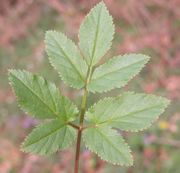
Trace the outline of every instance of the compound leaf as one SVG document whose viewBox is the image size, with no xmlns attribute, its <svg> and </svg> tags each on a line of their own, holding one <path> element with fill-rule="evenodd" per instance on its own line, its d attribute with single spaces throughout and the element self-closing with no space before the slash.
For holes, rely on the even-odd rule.
<svg viewBox="0 0 180 173">
<path fill-rule="evenodd" d="M 87 66 L 76 46 L 74 43 L 63 34 L 59 32 L 53 31 L 47 31 L 45 36 L 46 50 L 49 57 L 50 62 L 54 68 L 58 71 L 62 79 L 63 80 L 68 84 L 73 87 L 79 89 L 83 87 L 84 85 L 85 78 L 87 71 Z"/>
<path fill-rule="evenodd" d="M 133 160 L 131 154 L 130 155 L 130 150 L 128 146 L 124 141 L 122 137 L 114 130 L 107 126 L 103 125 L 98 125 L 97 127 L 93 128 L 88 128 L 84 130 L 83 138 L 85 143 L 86 147 L 93 152 L 94 152 L 102 159 L 113 164 L 123 165 L 127 165 L 128 166 L 133 164 Z"/>
<path fill-rule="evenodd" d="M 100 101 L 89 109 L 87 113 L 86 112 L 87 121 L 92 124 L 96 124 L 96 125 L 105 123 L 113 127 L 128 131 L 135 131 L 142 130 L 148 127 L 158 118 L 160 114 L 162 114 L 169 103 L 169 100 L 165 99 L 165 98 L 147 94 L 135 94 L 131 92 L 126 92 L 121 95 L 115 98 L 104 98 L 106 99 Z"/>
<path fill-rule="evenodd" d="M 99 4 L 95 6 L 85 18 L 80 27 L 79 34 L 79 45 L 85 57 L 86 61 L 89 66 L 93 66 L 94 65 L 98 62 L 111 46 L 114 32 L 114 27 L 113 23 L 112 18 L 109 14 L 108 10 L 103 2 L 100 2 Z"/>
<path fill-rule="evenodd" d="M 147 62 L 148 62 L 149 58 L 148 56 L 140 54 L 126 54 L 122 56 L 118 56 L 111 59 L 106 63 L 95 69 L 94 74 L 93 72 L 92 78 L 88 86 L 88 89 L 93 92 L 101 92 L 110 90 L 115 88 L 119 88 L 122 87 L 127 84 L 129 80 L 130 80 L 136 75 L 137 75 Z"/>
<path fill-rule="evenodd" d="M 34 75 L 29 72 L 25 71 L 17 70 L 10 70 L 9 73 L 9 79 L 17 97 L 19 103 L 22 108 L 30 114 L 38 118 L 44 119 L 47 118 L 55 118 L 59 117 L 67 121 L 74 120 L 75 116 L 77 115 L 78 111 L 76 107 L 69 99 L 64 97 L 60 95 L 59 91 L 54 84 L 47 81 L 43 78 L 40 76 Z"/>
<path fill-rule="evenodd" d="M 64 149 L 70 146 L 74 140 L 76 135 L 75 134 L 75 130 L 71 127 L 67 125 L 58 119 L 55 119 L 48 122 L 41 124 L 34 129 L 25 140 L 21 147 L 22 151 L 29 152 L 30 152 L 34 154 L 46 155 L 51 154 L 61 149 Z"/>
</svg>

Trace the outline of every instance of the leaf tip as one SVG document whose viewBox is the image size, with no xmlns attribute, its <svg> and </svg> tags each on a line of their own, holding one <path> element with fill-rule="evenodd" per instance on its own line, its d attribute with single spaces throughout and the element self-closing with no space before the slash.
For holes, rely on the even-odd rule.
<svg viewBox="0 0 180 173">
<path fill-rule="evenodd" d="M 16 73 L 18 71 L 15 69 L 8 69 L 8 75 L 9 77 Z"/>
</svg>

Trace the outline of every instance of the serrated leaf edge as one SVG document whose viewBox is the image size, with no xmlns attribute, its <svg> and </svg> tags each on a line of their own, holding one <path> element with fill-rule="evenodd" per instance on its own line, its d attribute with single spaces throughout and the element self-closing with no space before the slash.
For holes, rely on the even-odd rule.
<svg viewBox="0 0 180 173">
<path fill-rule="evenodd" d="M 112 42 L 115 34 L 115 27 L 112 16 L 110 15 L 109 10 L 108 10 L 106 5 L 103 0 L 98 3 L 92 8 L 91 9 L 85 17 L 82 22 L 80 26 L 79 31 L 80 31 L 83 25 L 84 21 L 88 19 L 92 12 L 97 6 L 102 4 L 105 8 L 105 9 L 110 17 L 111 19 L 111 25 L 113 26 L 113 30 L 112 37 L 109 47 L 106 49 L 106 53 L 103 53 L 105 54 L 101 57 L 105 56 L 112 46 Z M 78 32 L 78 38 L 80 41 L 80 32 Z M 88 62 L 85 60 L 86 64 L 89 66 Z M 78 46 L 80 50 L 80 46 L 79 43 L 81 42 L 78 43 L 79 46 Z M 81 50 L 82 52 L 83 54 L 83 50 Z"/>
<path fill-rule="evenodd" d="M 102 160 L 106 161 L 106 162 L 111 164 L 114 165 L 127 166 L 125 167 L 133 166 L 133 162 L 134 160 L 132 154 L 132 150 L 131 150 L 129 145 L 128 144 L 124 139 L 122 135 L 118 134 L 121 136 L 124 143 L 127 147 L 130 155 L 131 157 L 131 159 L 132 163 L 130 164 L 124 164 L 116 162 L 112 162 L 109 160 L 102 158 L 98 153 L 98 152 L 93 151 L 89 145 L 87 144 L 86 143 L 84 138 L 85 138 L 83 134 L 83 141 L 85 145 L 85 147 L 93 153 L 94 153 Z M 113 128 L 109 126 L 110 129 L 114 130 L 115 129 L 111 129 Z M 117 131 L 116 132 L 117 134 Z"/>
<path fill-rule="evenodd" d="M 110 90 L 122 88 L 128 85 L 129 82 L 137 75 L 141 72 L 141 71 L 146 65 L 150 60 L 150 57 L 146 55 L 142 54 L 139 54 L 133 53 L 133 55 L 142 55 L 147 57 L 147 60 L 136 74 L 132 75 L 127 82 L 123 85 L 119 86 L 115 86 L 105 90 L 100 91 L 90 90 L 88 86 L 88 91 L 92 92 L 93 94 L 100 93 L 105 93 L 110 91 Z M 104 65 L 104 64 L 109 62 L 112 61 L 118 57 L 118 56 L 116 56 L 110 59 L 108 60 L 110 61 L 105 62 L 105 63 L 100 65 L 99 67 L 98 65 L 98 68 Z M 124 54 L 119 56 L 122 56 L 121 57 L 121 58 L 125 58 L 123 57 L 129 54 Z M 142 59 L 141 61 L 143 61 Z"/>
<path fill-rule="evenodd" d="M 169 106 L 171 101 L 163 97 L 159 96 L 156 96 L 163 99 L 166 99 L 167 101 L 166 105 L 164 109 L 162 109 L 161 113 L 152 121 L 151 121 L 149 125 L 141 129 L 137 130 L 124 130 L 122 127 L 120 130 L 128 132 L 141 132 L 147 129 L 152 126 L 154 122 L 158 121 L 158 120 L 162 114 L 162 113 L 166 112 L 164 111 L 168 108 L 168 104 Z M 149 94 L 147 95 L 155 96 L 157 95 Z"/>
<path fill-rule="evenodd" d="M 39 75 L 34 74 L 28 71 L 23 69 L 24 70 L 16 69 L 8 69 L 8 81 L 10 82 L 8 82 L 12 89 L 14 95 L 17 101 L 17 104 L 21 111 L 22 110 L 24 112 L 26 113 L 24 114 L 31 115 L 31 117 L 39 119 L 38 117 L 35 116 L 30 114 L 30 113 L 23 108 L 24 107 L 20 105 L 18 96 L 17 96 L 13 86 L 12 80 L 11 82 L 10 78 L 10 74 L 12 71 L 16 71 L 28 73 L 32 75 L 35 75 L 42 78 L 48 82 L 54 85 L 58 91 L 59 91 L 55 84 L 49 81 L 48 81 L 43 77 Z M 75 105 L 73 101 L 72 103 L 72 99 L 71 101 L 69 98 L 62 95 L 60 95 L 58 96 L 63 97 L 71 102 L 72 106 L 75 108 L 76 114 L 76 116 L 79 112 L 79 110 L 76 105 L 76 103 Z M 56 117 L 48 118 L 45 119 L 49 119 L 54 120 L 52 119 L 60 118 L 56 113 Z M 44 119 L 42 118 L 40 118 L 40 119 Z M 67 121 L 70 122 L 72 121 Z M 58 93 L 60 94 L 60 92 Z"/>
<path fill-rule="evenodd" d="M 116 97 L 105 97 L 102 99 L 101 99 L 92 105 L 88 108 L 85 114 L 85 117 L 87 117 L 87 113 L 94 107 L 98 104 L 104 101 L 108 100 L 112 100 L 116 98 L 120 97 L 124 94 L 136 94 L 134 95 L 138 94 L 151 96 L 155 97 L 159 97 L 158 98 L 163 100 L 166 101 L 165 106 L 165 107 L 157 117 L 147 126 L 141 129 L 137 130 L 126 130 L 122 128 L 116 128 L 114 129 L 119 129 L 123 131 L 130 132 L 140 132 L 145 130 L 152 126 L 153 123 L 157 121 L 163 112 L 165 112 L 165 111 L 168 107 L 168 106 L 171 102 L 170 100 L 164 97 L 153 94 L 140 93 L 136 93 L 133 91 L 126 91 L 128 92 L 124 92 Z M 101 124 L 106 124 L 107 122 L 107 125 L 112 127 L 108 122 L 108 121 L 106 122 L 94 124 L 97 126 Z M 87 119 L 86 120 L 87 122 Z"/>
<path fill-rule="evenodd" d="M 47 154 L 45 153 L 40 153 L 32 151 L 25 151 L 27 150 L 23 149 L 23 145 L 25 145 L 26 141 L 27 141 L 31 134 L 32 133 L 38 129 L 42 127 L 40 126 L 42 126 L 48 123 L 47 121 L 45 122 L 43 122 L 35 126 L 31 132 L 26 136 L 24 140 L 20 145 L 20 151 L 25 152 L 23 153 L 28 153 L 37 154 L 41 156 L 45 156 L 50 155 L 57 152 L 61 150 L 64 150 L 64 148 L 60 149 L 59 148 L 55 151 L 52 151 Z M 71 135 L 73 136 L 73 140 L 67 144 L 68 148 L 71 144 L 72 146 L 72 144 L 75 140 L 75 136 Z M 67 123 L 65 124 L 64 125 L 64 126 L 68 126 L 68 127 L 72 128 L 70 125 L 69 127 Z M 54 120 L 50 120 L 49 122 L 57 120 L 58 122 L 58 119 L 52 119 Z"/>
<path fill-rule="evenodd" d="M 10 82 L 8 82 L 11 87 L 12 90 L 15 97 L 17 101 L 17 104 L 21 111 L 22 110 L 25 114 L 30 115 L 28 112 L 28 111 L 25 110 L 25 108 L 22 108 L 24 107 L 20 104 L 18 96 L 16 94 L 15 90 L 13 86 L 13 83 L 10 79 L 10 74 L 12 71 L 16 71 L 23 72 L 31 74 L 30 72 L 23 69 L 24 70 L 21 70 L 17 69 L 19 70 L 15 69 L 8 69 L 8 81 Z M 36 118 L 38 119 L 39 118 L 34 115 L 31 115 L 31 117 Z M 57 117 L 52 118 L 54 117 L 50 118 L 47 119 L 53 119 Z M 40 119 L 42 119 L 41 117 Z"/>
<path fill-rule="evenodd" d="M 47 44 L 48 40 L 46 39 L 46 35 L 44 40 L 45 44 L 45 49 L 48 56 L 49 62 L 54 69 L 56 70 L 59 75 L 59 76 L 63 81 L 64 83 L 73 88 L 80 89 L 84 86 L 82 85 L 81 87 L 77 87 L 72 84 L 72 83 L 67 81 L 55 66 L 52 62 L 51 57 L 47 48 Z M 64 36 L 72 43 L 76 46 L 78 51 L 79 51 L 77 46 L 71 39 L 67 37 L 64 33 L 60 32 L 63 36 Z M 45 32 L 45 36 L 48 32 L 53 32 L 58 34 L 60 33 L 55 30 L 49 30 Z M 82 57 L 82 61 L 84 61 L 86 65 L 86 62 Z M 83 79 L 82 82 L 84 82 Z M 83 78 L 82 75 L 81 77 Z M 81 53 L 80 54 L 81 56 Z"/>
</svg>

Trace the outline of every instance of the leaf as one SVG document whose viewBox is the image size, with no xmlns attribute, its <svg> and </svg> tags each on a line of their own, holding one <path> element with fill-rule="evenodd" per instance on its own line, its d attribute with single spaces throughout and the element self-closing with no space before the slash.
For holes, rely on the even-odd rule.
<svg viewBox="0 0 180 173">
<path fill-rule="evenodd" d="M 128 146 L 124 141 L 122 137 L 114 130 L 108 127 L 108 126 L 101 125 L 94 128 L 88 128 L 84 130 L 83 137 L 85 144 L 89 150 L 96 153 L 102 159 L 113 164 L 123 165 L 127 165 L 128 166 L 133 164 L 133 160 L 131 155 L 130 152 L 131 152 Z"/>
<path fill-rule="evenodd" d="M 125 85 L 136 75 L 137 75 L 147 62 L 148 62 L 149 58 L 148 56 L 141 54 L 126 54 L 122 56 L 118 56 L 111 59 L 106 63 L 95 69 L 94 74 L 93 72 L 92 78 L 88 86 L 88 89 L 93 92 L 102 92 L 110 90 L 115 88 L 119 88 L 124 86 Z"/>
<path fill-rule="evenodd" d="M 121 95 L 115 98 L 104 98 L 106 99 L 100 101 L 96 104 L 90 108 L 86 114 L 87 120 L 89 123 L 97 125 L 100 124 L 107 124 L 113 127 L 128 131 L 135 131 L 142 130 L 148 127 L 158 118 L 160 114 L 162 114 L 169 103 L 169 100 L 165 99 L 165 98 L 147 94 L 135 94 L 131 92 L 126 92 Z"/>
<path fill-rule="evenodd" d="M 34 115 L 35 117 L 43 119 L 48 118 L 55 118 L 59 117 L 63 119 L 66 121 L 74 120 L 75 116 L 76 116 L 78 111 L 75 105 L 68 99 L 60 95 L 59 91 L 54 84 L 47 81 L 43 78 L 39 76 L 35 75 L 32 74 L 26 71 L 14 70 L 10 70 L 9 73 L 9 79 L 12 86 L 18 99 L 18 101 L 21 107 L 30 114 Z"/>
<path fill-rule="evenodd" d="M 66 97 L 62 96 L 60 96 L 59 101 L 59 117 L 65 121 L 68 122 L 74 121 L 77 117 L 78 115 L 78 111 L 79 113 L 78 109 L 74 103 Z"/>
<path fill-rule="evenodd" d="M 85 82 L 85 79 L 87 71 L 87 66 L 76 46 L 74 43 L 63 34 L 55 31 L 47 31 L 45 36 L 46 50 L 49 57 L 50 62 L 54 68 L 58 71 L 62 79 L 63 80 L 68 84 L 73 87 L 79 89 L 83 87 Z"/>
<path fill-rule="evenodd" d="M 45 123 L 44 123 L 36 127 L 25 140 L 21 147 L 23 152 L 30 152 L 34 154 L 46 155 L 51 154 L 61 149 L 64 149 L 70 146 L 74 140 L 75 136 L 75 131 L 72 127 L 68 126 L 62 122 L 57 119 L 55 119 L 49 122 Z"/>
<path fill-rule="evenodd" d="M 79 34 L 79 44 L 80 48 L 84 54 L 85 58 L 86 61 L 89 66 L 92 66 L 96 64 L 108 50 L 111 46 L 114 32 L 114 27 L 113 23 L 112 18 L 109 14 L 108 10 L 103 2 L 100 2 L 99 4 L 95 6 L 85 18 L 80 27 Z"/>
</svg>

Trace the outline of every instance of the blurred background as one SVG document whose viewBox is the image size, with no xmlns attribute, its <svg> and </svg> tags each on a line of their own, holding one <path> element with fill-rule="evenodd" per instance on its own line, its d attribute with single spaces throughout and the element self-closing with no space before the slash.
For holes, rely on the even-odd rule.
<svg viewBox="0 0 180 173">
<path fill-rule="evenodd" d="M 116 28 L 116 32 L 112 48 L 107 57 L 114 55 L 133 52 L 144 53 L 152 57 L 151 60 L 138 76 L 133 79 L 125 88 L 114 90 L 112 92 L 101 95 L 90 95 L 88 104 L 90 105 L 102 97 L 109 95 L 114 96 L 125 90 L 132 90 L 139 92 L 153 93 L 159 95 L 167 97 L 172 101 L 170 106 L 157 122 L 153 124 L 151 128 L 143 132 L 135 133 L 123 133 L 133 152 L 133 156 L 135 161 L 134 166 L 129 168 L 113 166 L 102 161 L 97 157 L 82 147 L 81 162 L 81 173 L 180 173 L 180 78 L 180 0 L 104 0 L 113 16 Z M 0 0 L 0 173 L 72 173 L 74 156 L 74 145 L 70 150 L 61 152 L 48 157 L 41 157 L 29 154 L 25 154 L 20 151 L 19 147 L 24 138 L 38 122 L 27 115 L 18 108 L 15 98 L 8 83 L 7 74 L 7 69 L 12 68 L 26 69 L 32 72 L 42 75 L 47 79 L 56 83 L 63 93 L 65 95 L 71 98 L 75 103 L 79 104 L 82 92 L 77 92 L 63 83 L 48 62 L 47 56 L 44 50 L 44 37 L 45 31 L 50 29 L 64 32 L 75 41 L 78 41 L 77 35 L 79 26 L 83 18 L 88 12 L 99 0 Z"/>
</svg>

